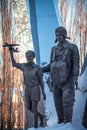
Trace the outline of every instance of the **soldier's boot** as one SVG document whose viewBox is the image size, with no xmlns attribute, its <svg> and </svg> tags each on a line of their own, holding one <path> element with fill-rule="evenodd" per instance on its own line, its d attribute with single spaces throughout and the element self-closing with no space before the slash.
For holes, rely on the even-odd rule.
<svg viewBox="0 0 87 130">
<path fill-rule="evenodd" d="M 34 114 L 34 128 L 38 128 L 38 113 L 36 111 Z"/>
<path fill-rule="evenodd" d="M 73 107 L 71 106 L 67 106 L 69 107 L 64 107 L 64 123 L 72 122 Z"/>
<path fill-rule="evenodd" d="M 44 116 L 43 115 L 39 113 L 40 121 L 40 126 L 43 127 L 43 126 L 44 122 L 43 124 Z"/>
<path fill-rule="evenodd" d="M 59 115 L 58 118 L 58 124 L 60 124 L 64 122 L 64 120 L 63 116 Z"/>
<path fill-rule="evenodd" d="M 34 128 L 38 128 L 38 125 L 36 121 L 34 124 Z"/>
<path fill-rule="evenodd" d="M 63 108 L 59 107 L 56 107 L 56 110 L 58 118 L 58 124 L 65 122 L 64 121 L 64 113 Z"/>
</svg>

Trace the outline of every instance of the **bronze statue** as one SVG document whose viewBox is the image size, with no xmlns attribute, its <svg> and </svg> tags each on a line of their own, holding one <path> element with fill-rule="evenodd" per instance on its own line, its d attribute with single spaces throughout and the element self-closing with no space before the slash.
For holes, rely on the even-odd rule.
<svg viewBox="0 0 87 130">
<path fill-rule="evenodd" d="M 16 61 L 15 61 L 13 53 L 15 52 L 19 52 L 18 51 L 17 47 L 16 49 L 13 47 L 20 45 L 18 44 L 10 44 L 6 43 L 2 46 L 5 47 L 9 47 L 9 50 L 11 57 L 13 67 L 15 67 L 19 69 L 23 72 L 24 82 L 24 95 L 25 109 L 32 111 L 34 114 L 34 127 L 37 128 L 38 126 L 38 116 L 40 117 L 40 121 L 41 121 L 40 125 L 43 126 L 43 117 L 44 119 L 43 115 L 40 114 L 37 110 L 38 103 L 40 99 L 40 88 L 41 88 L 44 99 L 45 101 L 46 97 L 44 89 L 43 76 L 42 71 L 40 66 L 35 64 L 33 60 L 34 60 L 35 56 L 35 55 L 34 51 L 30 50 L 27 51 L 25 55 L 26 55 L 27 63 L 16 63 Z"/>
<path fill-rule="evenodd" d="M 18 51 L 19 53 L 18 48 L 17 46 L 21 46 L 18 44 L 9 44 L 5 42 L 2 46 L 3 47 L 7 47 L 11 49 L 12 50 L 17 53 Z M 14 48 L 15 47 L 17 48 Z"/>
<path fill-rule="evenodd" d="M 75 99 L 75 83 L 77 86 L 77 81 L 79 73 L 79 53 L 78 49 L 76 45 L 69 42 L 65 39 L 69 39 L 69 37 L 67 37 L 67 32 L 65 28 L 61 26 L 61 27 L 56 28 L 55 31 L 56 38 L 55 42 L 58 43 L 56 46 L 52 47 L 51 51 L 50 62 L 48 65 L 43 67 L 42 69 L 43 73 L 46 72 L 51 72 L 51 76 L 53 88 L 53 94 L 55 106 L 58 118 L 58 123 L 65 123 L 70 122 L 72 121 L 73 107 Z"/>
</svg>

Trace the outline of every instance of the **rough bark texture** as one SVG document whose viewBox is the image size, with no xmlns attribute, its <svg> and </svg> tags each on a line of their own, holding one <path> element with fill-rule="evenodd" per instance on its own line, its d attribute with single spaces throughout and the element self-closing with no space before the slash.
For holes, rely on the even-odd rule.
<svg viewBox="0 0 87 130">
<path fill-rule="evenodd" d="M 3 61 L 2 76 L 2 128 L 3 130 L 5 126 L 6 127 L 10 129 L 11 129 L 11 109 L 12 101 L 11 102 L 12 95 L 11 97 L 12 93 L 11 95 L 12 91 L 12 84 L 13 84 L 11 80 L 11 72 L 10 57 L 7 49 L 5 48 L 3 48 L 3 52 L 2 53 L 3 57 Z M 11 18 L 12 14 L 11 13 L 12 11 L 10 7 L 11 7 L 11 2 L 5 1 L 7 0 L 2 0 L 1 3 L 2 20 L 2 40 L 3 44 L 5 42 L 11 43 L 11 38 L 10 34 L 11 30 Z"/>
</svg>

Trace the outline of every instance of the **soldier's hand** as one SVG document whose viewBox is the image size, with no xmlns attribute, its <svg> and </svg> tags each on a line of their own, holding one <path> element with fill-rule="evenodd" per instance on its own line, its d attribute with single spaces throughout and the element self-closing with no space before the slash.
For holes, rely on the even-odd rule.
<svg viewBox="0 0 87 130">
<path fill-rule="evenodd" d="M 50 80 L 51 86 L 53 86 L 53 82 L 51 81 Z"/>
<path fill-rule="evenodd" d="M 44 92 L 43 97 L 45 101 L 46 99 L 46 94 Z"/>
<path fill-rule="evenodd" d="M 74 83 L 76 91 L 78 88 L 78 80 L 75 80 Z"/>
</svg>

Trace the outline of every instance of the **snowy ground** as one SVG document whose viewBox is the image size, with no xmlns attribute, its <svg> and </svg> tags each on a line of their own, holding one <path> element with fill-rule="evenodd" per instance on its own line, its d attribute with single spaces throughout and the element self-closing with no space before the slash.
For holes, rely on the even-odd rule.
<svg viewBox="0 0 87 130">
<path fill-rule="evenodd" d="M 38 128 L 38 130 L 87 130 L 87 129 L 82 126 L 82 121 L 83 115 L 85 104 L 85 103 L 87 96 L 87 92 L 83 92 L 86 90 L 87 90 L 87 69 L 86 67 L 84 74 L 80 75 L 82 76 L 79 76 L 78 82 L 79 80 L 79 86 L 80 90 L 76 90 L 75 95 L 76 95 L 75 97 L 75 101 L 76 99 L 74 106 L 73 119 L 72 124 L 68 123 L 66 125 L 64 124 L 57 124 L 57 118 L 55 109 L 54 104 L 52 92 L 50 92 L 48 87 L 46 83 L 45 84 L 45 90 L 47 97 L 45 102 L 46 112 L 47 117 L 48 121 L 47 122 L 47 126 L 44 128 Z M 35 128 L 30 128 L 27 130 L 35 130 Z"/>
</svg>

